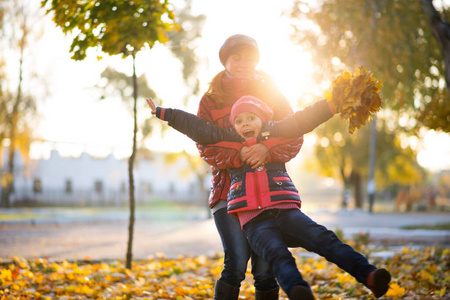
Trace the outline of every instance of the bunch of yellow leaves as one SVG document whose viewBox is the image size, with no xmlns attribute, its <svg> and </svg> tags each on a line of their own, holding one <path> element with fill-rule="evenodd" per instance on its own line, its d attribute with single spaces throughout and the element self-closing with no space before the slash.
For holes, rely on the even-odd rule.
<svg viewBox="0 0 450 300">
<path fill-rule="evenodd" d="M 340 113 L 341 119 L 344 120 L 349 119 L 349 132 L 352 133 L 366 123 L 369 118 L 373 118 L 372 114 L 373 114 L 380 110 L 382 102 L 379 93 L 382 86 L 382 81 L 374 78 L 372 73 L 362 67 L 360 67 L 352 74 L 346 71 L 335 80 L 332 84 L 332 90 L 326 92 L 325 97 L 336 113 Z"/>
</svg>

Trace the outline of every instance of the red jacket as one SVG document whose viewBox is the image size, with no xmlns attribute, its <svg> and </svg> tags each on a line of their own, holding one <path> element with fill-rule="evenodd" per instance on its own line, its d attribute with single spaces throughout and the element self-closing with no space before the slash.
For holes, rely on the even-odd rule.
<svg viewBox="0 0 450 300">
<path fill-rule="evenodd" d="M 231 186 L 228 193 L 227 212 L 237 216 L 237 213 L 246 211 L 259 210 L 280 204 L 293 203 L 300 208 L 301 204 L 300 197 L 296 188 L 286 170 L 284 163 L 268 163 L 262 168 L 254 169 L 250 166 L 246 165 L 237 169 L 230 169 L 229 172 L 231 180 Z M 250 143 L 257 141 L 255 140 L 243 142 L 250 147 Z"/>
<path fill-rule="evenodd" d="M 274 120 L 282 120 L 288 115 L 293 113 L 292 108 L 287 100 L 275 86 L 272 81 L 266 74 L 261 72 L 258 80 L 232 79 L 223 79 L 223 89 L 230 95 L 221 103 L 216 102 L 213 97 L 204 95 L 200 102 L 197 115 L 207 121 L 222 128 L 229 128 L 233 126 L 229 121 L 229 117 L 232 105 L 242 96 L 247 95 L 252 95 L 258 97 L 269 105 L 274 111 Z M 202 158 L 212 167 L 212 173 L 211 192 L 208 205 L 212 208 L 219 200 L 227 200 L 227 196 L 230 186 L 230 179 L 227 169 L 238 168 L 244 166 L 239 157 L 239 153 L 243 145 L 237 142 L 223 142 L 213 145 L 204 145 L 196 144 Z M 284 139 L 274 138 L 261 142 L 266 145 L 269 150 L 268 162 L 280 162 L 285 163 L 297 155 L 301 148 L 303 141 L 303 136 L 293 141 Z"/>
<path fill-rule="evenodd" d="M 268 163 L 263 170 L 252 169 L 247 165 L 241 168 L 230 170 L 231 178 L 231 186 L 228 195 L 227 211 L 231 214 L 236 215 L 240 212 L 255 210 L 259 210 L 280 204 L 293 203 L 300 208 L 301 204 L 300 197 L 296 188 L 288 174 L 283 163 Z"/>
</svg>

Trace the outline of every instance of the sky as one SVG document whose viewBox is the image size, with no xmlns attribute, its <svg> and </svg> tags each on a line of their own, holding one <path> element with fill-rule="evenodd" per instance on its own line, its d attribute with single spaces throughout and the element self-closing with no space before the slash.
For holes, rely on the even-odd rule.
<svg viewBox="0 0 450 300">
<path fill-rule="evenodd" d="M 84 151 L 96 156 L 105 156 L 112 153 L 119 158 L 128 156 L 131 150 L 132 136 L 132 122 L 131 115 L 127 114 L 120 99 L 101 100 L 95 85 L 99 83 L 101 73 L 108 64 L 122 72 L 131 74 L 131 62 L 118 57 L 106 57 L 98 62 L 96 53 L 92 51 L 84 61 L 77 62 L 70 59 L 69 48 L 71 42 L 70 38 L 63 35 L 60 29 L 55 27 L 47 15 L 44 36 L 32 51 L 38 58 L 35 63 L 49 86 L 49 96 L 39 104 L 40 120 L 34 137 L 47 141 L 34 143 L 32 147 L 32 158 L 48 157 L 51 150 L 59 150 L 61 155 L 78 156 Z M 261 54 L 259 68 L 271 74 L 286 97 L 290 100 L 293 107 L 297 109 L 298 98 L 308 89 L 319 89 L 324 87 L 315 87 L 309 76 L 312 65 L 310 55 L 289 40 L 290 27 L 288 21 L 281 17 L 283 9 L 288 8 L 291 2 L 287 0 L 276 1 L 262 0 L 233 0 L 221 1 L 193 0 L 193 13 L 205 14 L 207 18 L 197 52 L 201 60 L 199 75 L 201 83 L 201 91 L 206 91 L 208 82 L 217 73 L 223 69 L 218 58 L 218 51 L 223 42 L 228 36 L 238 33 L 250 35 L 257 40 Z M 181 76 L 181 64 L 164 46 L 158 45 L 152 49 L 139 55 L 136 68 L 138 75 L 145 74 L 151 87 L 158 93 L 158 99 L 163 99 L 165 107 L 182 108 L 196 114 L 199 98 L 193 97 L 186 108 L 181 105 L 187 90 Z M 450 167 L 450 136 L 431 131 L 416 143 L 421 150 L 418 155 L 419 163 L 432 170 Z M 197 153 L 194 143 L 184 136 L 174 130 L 170 130 L 163 139 L 157 134 L 145 144 L 151 149 L 158 151 L 179 151 L 183 149 Z M 150 112 L 144 103 L 140 103 L 139 112 L 142 117 L 151 117 Z M 314 143 L 314 135 L 306 137 L 305 147 Z"/>
<path fill-rule="evenodd" d="M 49 147 L 58 149 L 69 156 L 81 151 L 87 151 L 101 155 L 112 148 L 116 156 L 127 156 L 131 147 L 130 132 L 132 132 L 132 121 L 123 114 L 123 106 L 119 99 L 110 99 L 103 101 L 96 101 L 99 97 L 94 86 L 99 82 L 100 74 L 109 63 L 120 71 L 131 75 L 131 62 L 117 57 L 106 57 L 101 61 L 97 61 L 95 52 L 84 61 L 76 62 L 71 60 L 68 51 L 71 40 L 50 22 L 45 30 L 45 36 L 39 48 L 39 60 L 43 62 L 48 70 L 45 74 L 51 83 L 50 96 L 40 107 L 43 117 L 39 126 L 41 137 L 46 140 L 60 143 L 46 143 L 41 152 L 35 147 L 33 155 L 37 156 L 46 155 Z M 290 1 L 280 1 L 276 3 L 269 1 L 240 1 L 214 2 L 203 0 L 194 0 L 194 13 L 201 13 L 207 16 L 198 53 L 202 63 L 200 69 L 201 90 L 206 91 L 209 80 L 223 68 L 218 59 L 218 50 L 225 39 L 232 34 L 241 33 L 254 37 L 258 42 L 261 54 L 259 67 L 272 75 L 289 100 L 296 103 L 299 96 L 309 83 L 308 75 L 311 65 L 307 54 L 303 53 L 300 48 L 290 43 L 288 33 L 289 25 L 281 20 L 282 4 L 287 5 Z M 187 90 L 181 76 L 181 63 L 163 46 L 157 45 L 153 49 L 138 56 L 137 67 L 138 76 L 144 72 L 151 86 L 168 107 L 182 108 L 182 101 Z M 156 138 L 149 147 L 165 150 L 178 150 L 180 144 L 164 143 Z M 186 110 L 196 113 L 200 96 L 191 101 Z M 178 132 L 168 132 L 169 137 L 180 138 Z M 194 146 L 186 137 L 184 145 Z M 248 14 L 256 9 L 258 13 Z"/>
</svg>

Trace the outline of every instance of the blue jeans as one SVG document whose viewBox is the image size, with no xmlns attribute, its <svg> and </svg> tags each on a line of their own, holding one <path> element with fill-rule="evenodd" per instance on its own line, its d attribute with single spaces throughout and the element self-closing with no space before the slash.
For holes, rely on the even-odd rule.
<svg viewBox="0 0 450 300">
<path fill-rule="evenodd" d="M 368 274 L 377 268 L 370 264 L 364 256 L 357 252 L 350 246 L 341 242 L 334 233 L 323 226 L 316 223 L 298 209 L 272 209 L 264 212 L 259 215 L 244 226 L 245 233 L 253 250 L 263 258 L 269 265 L 283 290 L 288 294 L 293 287 L 297 285 L 308 286 L 307 282 L 303 279 L 296 265 L 295 259 L 287 247 L 301 247 L 309 251 L 317 253 L 355 277 L 358 282 L 366 283 Z"/>
<path fill-rule="evenodd" d="M 224 267 L 219 280 L 223 281 L 232 286 L 240 287 L 241 283 L 245 278 L 249 258 L 251 257 L 252 272 L 255 282 L 255 289 L 261 291 L 267 291 L 278 287 L 277 281 L 270 271 L 268 264 L 252 251 L 237 218 L 228 214 L 226 207 L 214 213 L 214 219 L 216 226 L 221 238 L 224 250 Z"/>
</svg>

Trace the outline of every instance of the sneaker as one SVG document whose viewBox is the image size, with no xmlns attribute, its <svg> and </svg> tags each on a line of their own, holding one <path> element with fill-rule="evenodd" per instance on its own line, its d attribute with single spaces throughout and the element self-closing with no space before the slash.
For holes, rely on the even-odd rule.
<svg viewBox="0 0 450 300">
<path fill-rule="evenodd" d="M 376 269 L 369 274 L 367 278 L 367 282 L 366 286 L 372 291 L 376 298 L 378 298 L 382 296 L 388 291 L 389 287 L 389 283 L 391 279 L 391 276 L 389 272 L 385 269 Z"/>
<path fill-rule="evenodd" d="M 291 290 L 289 294 L 289 299 L 292 300 L 315 300 L 315 298 L 312 292 L 308 287 L 300 285 L 296 286 L 294 286 Z"/>
</svg>

